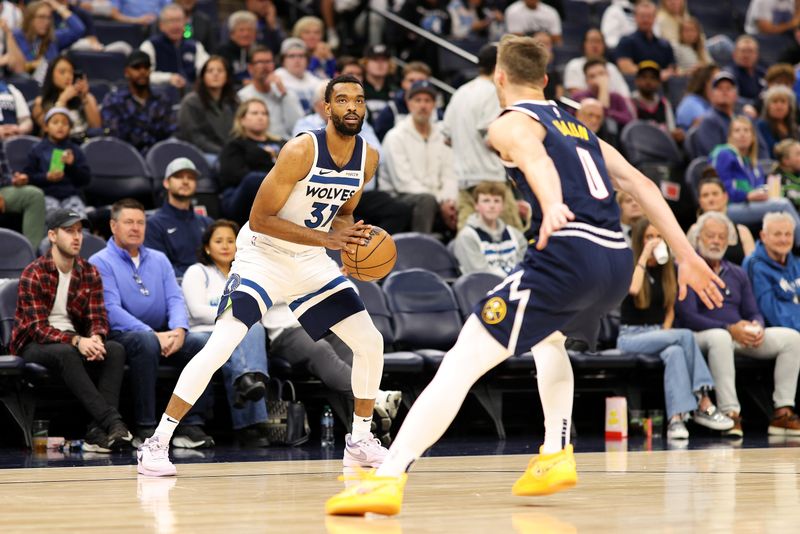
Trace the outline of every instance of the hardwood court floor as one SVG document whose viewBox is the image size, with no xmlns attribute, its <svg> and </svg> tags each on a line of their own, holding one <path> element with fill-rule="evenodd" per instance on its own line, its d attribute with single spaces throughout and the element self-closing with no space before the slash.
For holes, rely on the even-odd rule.
<svg viewBox="0 0 800 534">
<path fill-rule="evenodd" d="M 685 450 L 681 451 L 581 453 L 577 455 L 580 483 L 572 490 L 544 498 L 520 498 L 510 495 L 511 485 L 529 458 L 520 455 L 423 458 L 413 471 L 407 487 L 404 512 L 396 518 L 326 518 L 323 513 L 323 501 L 343 486 L 336 478 L 341 471 L 339 460 L 197 464 L 179 464 L 179 478 L 163 479 L 137 478 L 134 466 L 83 467 L 36 469 L 8 469 L 0 471 L 0 532 L 128 532 L 187 533 L 313 532 L 342 534 L 439 532 L 450 533 L 483 533 L 660 532 L 742 532 L 791 533 L 800 531 L 800 450 L 790 448 Z"/>
</svg>

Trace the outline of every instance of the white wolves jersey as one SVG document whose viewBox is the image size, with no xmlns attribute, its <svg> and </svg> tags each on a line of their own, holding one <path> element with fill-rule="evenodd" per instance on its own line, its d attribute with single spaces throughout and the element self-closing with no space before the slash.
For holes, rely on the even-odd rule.
<svg viewBox="0 0 800 534">
<path fill-rule="evenodd" d="M 335 216 L 341 206 L 363 187 L 367 154 L 367 144 L 359 134 L 355 136 L 356 141 L 351 159 L 341 168 L 337 167 L 330 154 L 327 146 L 325 128 L 304 132 L 297 135 L 309 135 L 314 141 L 314 161 L 308 174 L 301 180 L 296 183 L 285 204 L 277 215 L 281 218 L 299 225 L 324 232 L 328 232 Z M 266 240 L 276 247 L 297 253 L 316 248 L 267 236 Z"/>
</svg>

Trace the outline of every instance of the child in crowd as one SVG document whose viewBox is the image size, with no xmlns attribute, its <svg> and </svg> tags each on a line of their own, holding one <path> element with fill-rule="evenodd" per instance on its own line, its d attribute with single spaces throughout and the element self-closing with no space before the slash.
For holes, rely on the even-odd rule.
<svg viewBox="0 0 800 534">
<path fill-rule="evenodd" d="M 522 259 L 527 248 L 527 240 L 519 230 L 506 224 L 499 217 L 503 213 L 505 189 L 503 183 L 495 182 L 482 182 L 473 190 L 473 198 L 476 212 L 469 216 L 464 227 L 457 235 L 454 242 L 454 253 L 464 274 L 475 272 L 489 272 L 505 278 Z"/>
<path fill-rule="evenodd" d="M 62 107 L 53 107 L 47 113 L 44 120 L 46 134 L 43 140 L 36 144 L 28 155 L 28 161 L 23 172 L 29 176 L 31 184 L 40 187 L 44 192 L 47 213 L 61 207 L 76 212 L 85 217 L 86 207 L 78 189 L 90 183 L 91 173 L 85 155 L 77 144 L 70 140 L 72 124 L 69 111 Z"/>
</svg>

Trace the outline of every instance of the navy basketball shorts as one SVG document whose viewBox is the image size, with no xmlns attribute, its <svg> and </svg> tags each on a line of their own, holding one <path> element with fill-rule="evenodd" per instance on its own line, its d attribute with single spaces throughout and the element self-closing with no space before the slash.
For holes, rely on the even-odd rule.
<svg viewBox="0 0 800 534">
<path fill-rule="evenodd" d="M 337 264 L 328 256 L 322 247 L 310 247 L 306 252 L 296 253 L 279 249 L 269 244 L 260 235 L 244 227 L 237 238 L 237 253 L 218 308 L 218 316 L 231 307 L 234 316 L 249 327 L 260 321 L 264 313 L 276 302 L 286 302 L 302 326 L 315 341 L 330 333 L 330 327 L 348 317 L 365 309 L 363 303 L 352 282 L 342 275 Z"/>
<path fill-rule="evenodd" d="M 519 266 L 499 285 L 492 290 L 473 310 L 489 333 L 514 355 L 523 354 L 556 331 L 561 331 L 565 336 L 584 340 L 594 349 L 602 316 L 620 305 L 628 291 L 633 267 L 632 252 L 626 247 L 609 247 L 580 237 L 552 236 L 544 250 L 540 251 L 531 246 Z"/>
</svg>

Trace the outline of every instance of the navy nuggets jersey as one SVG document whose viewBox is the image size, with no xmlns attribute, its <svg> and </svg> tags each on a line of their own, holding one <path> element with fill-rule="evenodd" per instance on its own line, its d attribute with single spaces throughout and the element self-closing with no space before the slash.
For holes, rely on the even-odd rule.
<svg viewBox="0 0 800 534">
<path fill-rule="evenodd" d="M 337 167 L 330 154 L 327 145 L 325 128 L 298 134 L 312 136 L 314 147 L 314 160 L 308 174 L 301 180 L 297 182 L 284 205 L 277 215 L 281 218 L 305 227 L 326 232 L 330 229 L 333 220 L 341 206 L 363 187 L 367 152 L 367 144 L 359 135 L 355 135 L 355 146 L 350 160 L 341 168 Z M 303 245 L 269 237 L 271 244 L 293 252 L 302 252 L 314 247 Z"/>
<path fill-rule="evenodd" d="M 552 160 L 560 177 L 564 202 L 575 215 L 575 221 L 567 227 L 574 230 L 581 230 L 581 223 L 611 231 L 620 231 L 620 215 L 613 188 L 606 169 L 599 142 L 594 133 L 572 116 L 558 109 L 554 102 L 525 100 L 516 103 L 506 108 L 502 113 L 519 112 L 529 116 L 541 124 L 547 132 L 544 142 L 545 149 Z M 522 172 L 510 163 L 504 162 L 509 177 L 532 207 L 532 228 L 535 232 L 541 223 L 542 217 L 541 208 Z"/>
<path fill-rule="evenodd" d="M 619 211 L 597 138 L 583 124 L 561 111 L 552 102 L 521 101 L 505 109 L 503 113 L 520 112 L 539 122 L 547 131 L 544 146 L 560 177 L 564 202 L 575 215 L 575 219 L 553 234 L 543 251 L 530 246 L 521 264 L 477 305 L 474 311 L 488 332 L 512 354 L 521 354 L 556 332 L 583 340 L 594 347 L 602 315 L 617 307 L 627 293 L 633 264 L 632 255 L 625 242 L 619 223 Z M 541 208 L 522 172 L 510 163 L 505 162 L 509 176 L 533 209 L 532 227 L 535 231 L 542 223 Z"/>
</svg>

